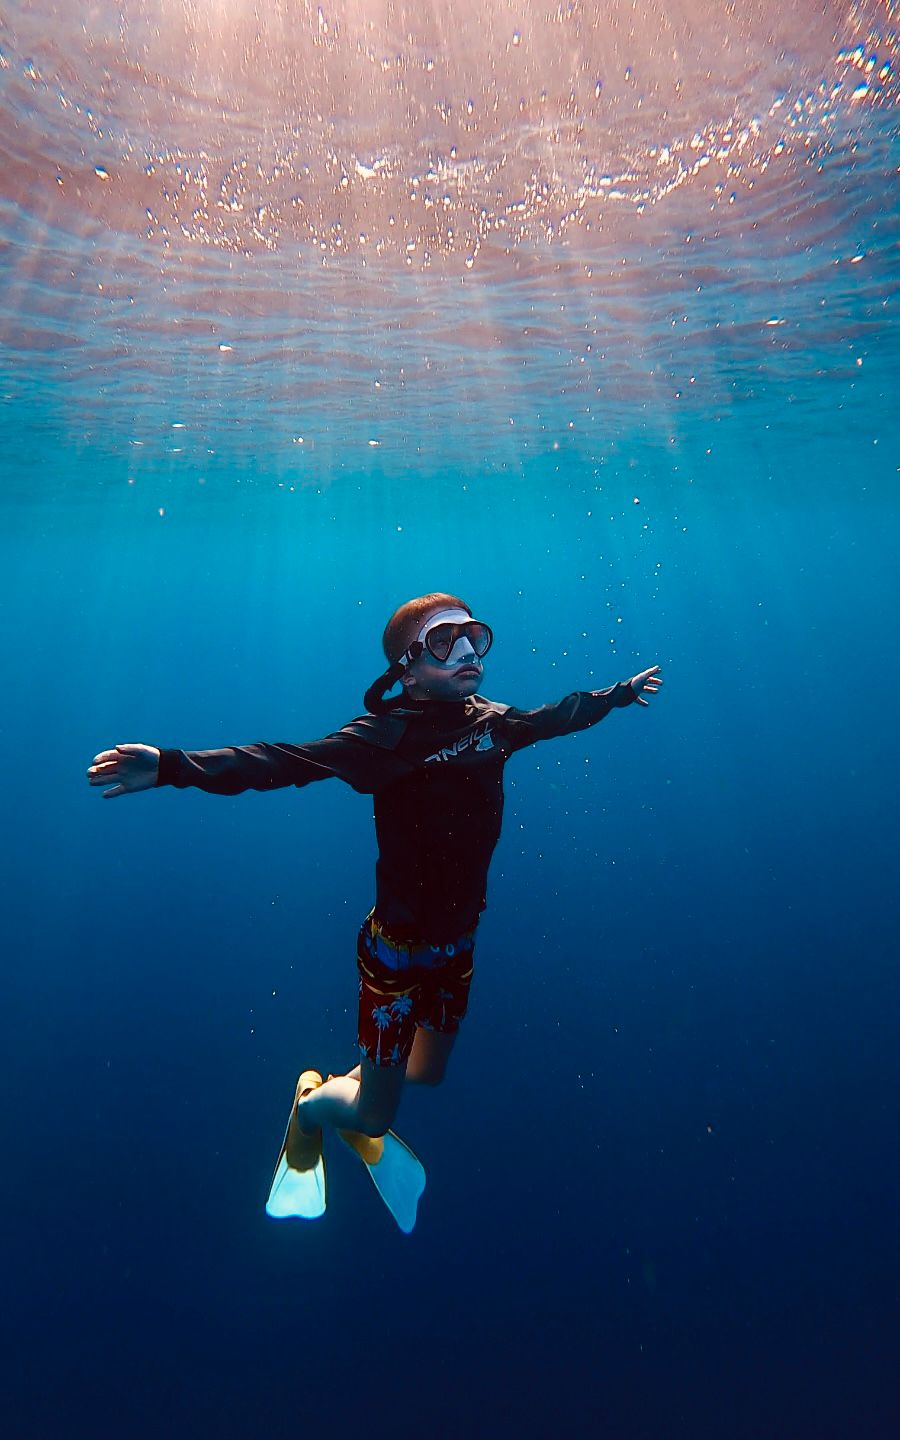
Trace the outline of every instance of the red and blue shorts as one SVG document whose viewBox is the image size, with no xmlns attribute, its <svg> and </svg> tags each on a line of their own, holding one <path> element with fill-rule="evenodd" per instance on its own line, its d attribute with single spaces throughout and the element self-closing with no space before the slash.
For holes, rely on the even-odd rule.
<svg viewBox="0 0 900 1440">
<path fill-rule="evenodd" d="M 416 944 L 394 941 L 383 931 L 371 913 L 364 922 L 358 935 L 359 1005 L 358 1035 L 360 1054 L 380 1066 L 406 1065 L 418 1027 L 445 1034 L 455 1034 L 465 1016 L 473 970 L 474 930 L 445 945 Z"/>
</svg>

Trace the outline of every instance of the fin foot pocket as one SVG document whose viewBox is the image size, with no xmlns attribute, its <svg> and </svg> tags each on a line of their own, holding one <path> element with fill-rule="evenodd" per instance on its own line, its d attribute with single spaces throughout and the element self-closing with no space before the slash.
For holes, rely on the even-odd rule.
<svg viewBox="0 0 900 1440">
<path fill-rule="evenodd" d="M 370 1166 L 378 1164 L 384 1156 L 384 1137 L 371 1137 L 360 1132 L 348 1131 L 339 1131 L 340 1135 L 347 1145 L 357 1153 L 366 1165 Z"/>
</svg>

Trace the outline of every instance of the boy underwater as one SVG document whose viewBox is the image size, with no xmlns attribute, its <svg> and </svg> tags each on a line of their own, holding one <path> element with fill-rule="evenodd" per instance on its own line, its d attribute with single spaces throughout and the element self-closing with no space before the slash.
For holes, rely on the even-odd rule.
<svg viewBox="0 0 900 1440">
<path fill-rule="evenodd" d="M 359 793 L 372 794 L 378 850 L 375 903 L 358 934 L 359 1009 L 358 1022 L 359 1064 L 347 1074 L 323 1079 L 316 1070 L 301 1073 L 267 1205 L 269 1215 L 314 1218 L 326 1209 L 322 1127 L 335 1129 L 360 1156 L 402 1231 L 412 1230 L 425 1173 L 416 1157 L 390 1130 L 406 1082 L 436 1086 L 442 1081 L 468 1002 L 477 925 L 485 905 L 488 867 L 501 830 L 504 765 L 511 755 L 531 744 L 592 727 L 613 709 L 647 701 L 663 684 L 658 665 L 605 690 L 572 693 L 556 704 L 525 711 L 480 697 L 484 658 L 492 643 L 492 632 L 457 596 L 433 593 L 407 601 L 392 614 L 382 637 L 388 668 L 365 693 L 366 713 L 325 738 L 305 744 L 263 743 L 194 753 L 129 743 L 98 753 L 87 773 L 91 786 L 105 786 L 104 799 L 163 785 L 225 795 L 295 786 L 337 776 Z M 404 692 L 395 700 L 383 698 L 398 681 Z"/>
</svg>

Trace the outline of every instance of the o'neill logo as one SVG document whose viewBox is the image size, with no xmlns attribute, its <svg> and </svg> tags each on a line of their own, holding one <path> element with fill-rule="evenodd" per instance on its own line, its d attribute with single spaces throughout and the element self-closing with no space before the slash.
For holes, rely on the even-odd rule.
<svg viewBox="0 0 900 1440">
<path fill-rule="evenodd" d="M 427 757 L 424 763 L 441 762 L 448 761 L 471 749 L 482 752 L 494 749 L 494 744 L 490 722 L 483 721 L 450 745 Z"/>
</svg>

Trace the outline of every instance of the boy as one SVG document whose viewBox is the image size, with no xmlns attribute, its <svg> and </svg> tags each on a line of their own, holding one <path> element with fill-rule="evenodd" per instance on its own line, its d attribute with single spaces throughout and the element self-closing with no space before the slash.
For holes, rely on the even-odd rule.
<svg viewBox="0 0 900 1440">
<path fill-rule="evenodd" d="M 503 801 L 502 772 L 508 756 L 530 744 L 593 726 L 610 712 L 656 693 L 663 682 L 657 665 L 605 691 L 573 693 L 558 703 L 527 712 L 483 699 L 478 693 L 493 632 L 457 596 L 433 593 L 406 602 L 391 616 L 382 640 L 389 667 L 365 694 L 366 714 L 321 740 L 302 745 L 265 744 L 191 753 L 132 744 L 99 753 L 87 773 L 92 786 L 109 785 L 104 798 L 165 784 L 231 795 L 250 789 L 265 790 L 338 776 L 359 792 L 373 794 L 378 847 L 375 905 L 358 934 L 360 1064 L 348 1074 L 323 1080 L 314 1070 L 302 1073 L 268 1205 L 271 1215 L 323 1213 L 322 1126 L 338 1129 L 363 1158 L 402 1229 L 411 1229 L 425 1176 L 414 1157 L 389 1131 L 405 1082 L 440 1084 L 467 1006 L 476 928 L 484 905 L 488 866 L 500 833 Z M 404 694 L 391 702 L 383 697 L 399 680 Z"/>
</svg>

